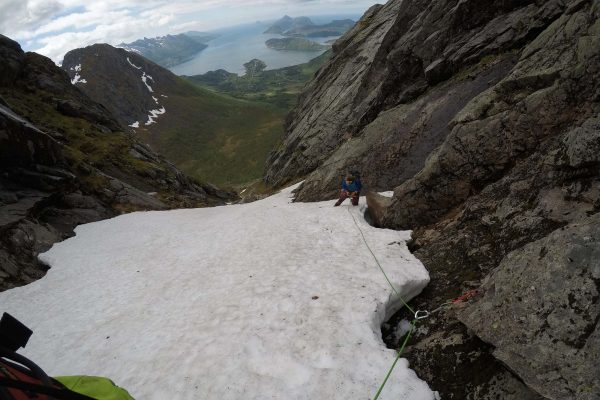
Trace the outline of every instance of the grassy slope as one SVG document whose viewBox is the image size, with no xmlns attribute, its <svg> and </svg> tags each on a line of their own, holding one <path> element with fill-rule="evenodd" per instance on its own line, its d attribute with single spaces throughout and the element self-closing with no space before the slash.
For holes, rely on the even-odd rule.
<svg viewBox="0 0 600 400">
<path fill-rule="evenodd" d="M 286 108 L 264 103 L 237 99 L 194 86 L 181 78 L 176 88 L 170 92 L 168 98 L 161 98 L 161 103 L 166 107 L 166 113 L 158 118 L 158 123 L 147 127 L 142 125 L 136 132 L 145 141 L 164 155 L 186 173 L 197 178 L 221 186 L 231 186 L 243 184 L 259 178 L 263 174 L 264 163 L 270 151 L 282 137 L 283 129 L 283 120 L 287 112 Z"/>
<path fill-rule="evenodd" d="M 268 71 L 254 77 L 240 77 L 231 73 L 225 81 L 217 82 L 203 75 L 178 80 L 177 87 L 172 88 L 167 98 L 161 98 L 160 103 L 166 107 L 166 113 L 158 118 L 158 124 L 143 126 L 136 130 L 137 135 L 170 160 L 179 168 L 191 176 L 221 186 L 244 187 L 262 177 L 265 162 L 270 151 L 277 146 L 282 137 L 284 120 L 290 109 L 294 106 L 301 89 L 328 57 L 327 53 L 312 61 L 301 65 Z"/>
</svg>

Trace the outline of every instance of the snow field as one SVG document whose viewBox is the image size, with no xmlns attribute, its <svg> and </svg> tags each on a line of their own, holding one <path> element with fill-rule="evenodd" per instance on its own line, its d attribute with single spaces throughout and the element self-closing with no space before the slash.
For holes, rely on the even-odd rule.
<svg viewBox="0 0 600 400">
<path fill-rule="evenodd" d="M 386 316 L 391 290 L 364 243 L 353 221 L 354 217 L 392 282 L 401 290 L 407 300 L 421 291 L 430 278 L 422 265 L 405 247 L 410 233 L 372 228 L 362 217 L 365 206 L 332 208 L 333 202 L 309 203 L 290 203 L 290 187 L 279 194 L 254 203 L 212 208 L 136 213 L 77 227 L 76 236 L 56 245 L 39 258 L 53 266 L 45 278 L 26 286 L 0 293 L 1 310 L 9 312 L 35 331 L 23 352 L 54 376 L 80 374 L 108 376 L 139 399 L 372 399 L 397 354 L 381 341 L 380 323 Z M 424 381 L 420 381 L 402 358 L 388 382 L 380 399 L 430 400 L 436 398 Z"/>
</svg>

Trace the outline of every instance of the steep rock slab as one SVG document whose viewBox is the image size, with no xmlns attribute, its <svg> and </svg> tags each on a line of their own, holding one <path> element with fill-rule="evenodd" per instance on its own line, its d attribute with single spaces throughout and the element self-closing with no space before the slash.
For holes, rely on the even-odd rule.
<svg viewBox="0 0 600 400">
<path fill-rule="evenodd" d="M 312 200 L 326 197 L 322 190 L 331 191 L 332 176 L 339 177 L 348 165 L 372 172 L 368 179 L 375 189 L 387 189 L 401 183 L 421 168 L 428 154 L 443 141 L 449 131 L 446 126 L 465 103 L 506 75 L 512 65 L 488 58 L 521 48 L 558 17 L 564 8 L 562 2 L 550 1 L 538 6 L 528 1 L 489 2 L 455 1 L 434 2 L 411 0 L 388 2 L 385 6 L 371 8 L 354 28 L 335 44 L 333 59 L 314 77 L 290 117 L 284 144 L 271 155 L 265 177 L 267 183 L 276 185 L 319 168 L 317 175 L 309 177 L 299 193 L 299 199 Z M 397 116 L 407 116 L 403 122 L 390 123 L 389 111 Z M 450 78 L 450 82 L 442 90 L 435 86 Z M 372 156 L 384 150 L 383 157 Z M 513 60 L 508 53 L 502 60 Z M 457 95 L 446 98 L 453 90 Z M 373 164 L 373 159 L 383 160 Z"/>
<path fill-rule="evenodd" d="M 600 211 L 600 125 L 598 119 L 599 66 L 598 25 L 599 2 L 580 1 L 569 4 L 564 14 L 523 51 L 520 61 L 511 75 L 493 88 L 479 96 L 463 109 L 453 123 L 453 132 L 418 175 L 397 188 L 393 199 L 375 199 L 378 220 L 391 226 L 417 226 L 413 248 L 431 272 L 432 282 L 424 300 L 417 299 L 415 307 L 434 308 L 440 304 L 478 286 L 478 281 L 496 268 L 507 254 L 537 240 L 543 239 L 558 228 L 581 221 Z M 455 321 L 453 313 L 447 313 L 428 325 L 429 330 L 443 328 L 443 334 L 453 333 L 463 341 L 470 334 Z M 549 391 L 553 393 L 569 393 L 579 384 L 558 369 Z M 417 357 L 426 362 L 441 358 L 455 347 L 451 342 L 439 345 L 433 344 Z M 515 367 L 513 370 L 535 389 L 546 395 L 536 382 L 523 378 L 531 374 L 531 369 Z M 561 292 L 545 291 L 546 301 L 552 303 Z M 571 356 L 571 349 L 554 347 L 566 359 Z M 527 327 L 520 330 L 515 326 L 514 334 L 527 338 Z M 587 361 L 600 357 L 597 347 L 591 346 L 592 356 Z M 552 336 L 552 328 L 544 325 L 541 335 Z M 418 372 L 427 368 L 418 366 L 421 361 L 411 358 Z M 428 337 L 417 334 L 416 340 L 425 343 Z M 493 310 L 481 318 L 493 317 Z M 510 282 L 505 282 L 507 291 L 511 291 Z M 565 311 L 575 313 L 577 309 L 571 308 Z M 487 323 L 480 319 L 475 325 Z M 545 271 L 539 266 L 538 274 Z"/>
<path fill-rule="evenodd" d="M 555 231 L 546 237 L 523 247 L 508 254 L 493 273 L 487 277 L 482 287 L 485 293 L 483 297 L 459 313 L 460 319 L 479 336 L 495 347 L 494 355 L 520 374 L 525 382 L 550 399 L 568 399 L 592 400 L 600 398 L 600 352 L 598 348 L 600 341 L 600 264 L 600 213 Z"/>
<path fill-rule="evenodd" d="M 452 132 L 417 175 L 397 188 L 389 211 L 381 223 L 388 226 L 406 227 L 430 224 L 463 202 L 470 196 L 509 172 L 516 162 L 539 150 L 544 142 L 553 141 L 571 127 L 580 125 L 586 118 L 598 112 L 597 96 L 600 85 L 600 35 L 597 28 L 600 10 L 597 2 L 575 2 L 581 6 L 568 10 L 523 51 L 520 61 L 508 77 L 470 102 L 454 119 Z"/>
</svg>

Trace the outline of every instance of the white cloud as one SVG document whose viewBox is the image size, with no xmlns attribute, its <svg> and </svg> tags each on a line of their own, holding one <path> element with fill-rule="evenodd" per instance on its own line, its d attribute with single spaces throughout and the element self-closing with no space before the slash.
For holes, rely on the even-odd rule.
<svg viewBox="0 0 600 400">
<path fill-rule="evenodd" d="M 294 15 L 317 13 L 321 10 L 343 12 L 364 10 L 376 2 L 372 0 L 202 0 L 106 0 L 100 1 L 78 0 L 0 0 L 0 32 L 20 42 L 26 50 L 31 50 L 50 57 L 56 62 L 60 62 L 67 51 L 96 43 L 108 43 L 114 45 L 135 40 L 142 37 L 153 37 L 171 33 L 179 33 L 188 29 L 204 30 L 256 20 L 263 20 L 279 17 L 286 13 Z"/>
</svg>

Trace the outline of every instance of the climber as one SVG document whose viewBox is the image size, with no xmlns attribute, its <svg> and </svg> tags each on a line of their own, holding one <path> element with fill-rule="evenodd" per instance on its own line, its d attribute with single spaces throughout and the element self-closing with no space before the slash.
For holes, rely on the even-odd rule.
<svg viewBox="0 0 600 400">
<path fill-rule="evenodd" d="M 340 196 L 338 201 L 336 202 L 334 206 L 340 206 L 346 198 L 350 198 L 352 205 L 357 206 L 359 202 L 360 191 L 362 187 L 360 179 L 360 174 L 356 171 L 352 171 L 354 172 L 349 173 L 344 180 L 342 180 Z"/>
</svg>

